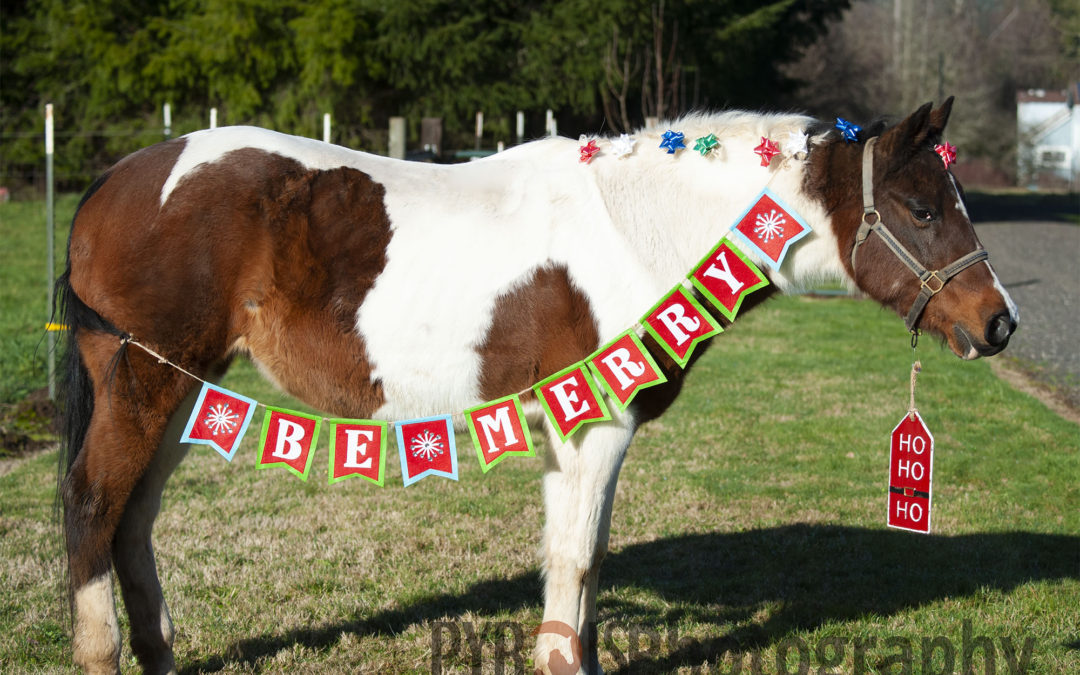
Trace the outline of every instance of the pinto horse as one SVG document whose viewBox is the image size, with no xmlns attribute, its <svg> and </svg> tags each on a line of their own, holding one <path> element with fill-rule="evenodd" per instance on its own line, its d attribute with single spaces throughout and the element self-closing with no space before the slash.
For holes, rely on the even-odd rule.
<svg viewBox="0 0 1080 675">
<path fill-rule="evenodd" d="M 658 151 L 659 130 L 642 130 L 629 157 L 602 152 L 586 164 L 573 140 L 548 137 L 468 165 L 444 166 L 403 162 L 254 128 L 219 128 L 160 143 L 124 158 L 94 183 L 79 206 L 70 235 L 67 269 L 58 282 L 69 332 L 65 451 L 61 456 L 61 489 L 74 626 L 74 661 L 90 673 L 118 673 L 120 642 L 112 579 L 115 572 L 130 620 L 132 650 L 147 672 L 174 672 L 173 628 L 158 577 L 150 536 L 166 480 L 187 451 L 178 438 L 195 400 L 197 381 L 128 344 L 130 335 L 199 377 L 214 381 L 237 354 L 245 354 L 280 388 L 333 416 L 394 420 L 457 411 L 519 391 L 585 357 L 636 320 L 715 244 L 764 186 L 799 213 L 813 229 L 774 271 L 753 250 L 742 247 L 780 292 L 820 279 L 836 276 L 908 319 L 910 328 L 938 335 L 963 359 L 1003 350 L 1017 323 L 1016 309 L 986 260 L 953 175 L 935 152 L 951 109 L 951 99 L 936 110 L 928 103 L 892 128 L 879 123 L 851 141 L 821 122 L 802 116 L 733 112 L 689 116 L 671 124 L 691 138 L 715 133 L 721 145 L 708 156 Z M 594 622 L 599 567 L 607 549 L 612 502 L 620 466 L 637 427 L 661 414 L 680 390 L 683 372 L 646 336 L 669 382 L 642 391 L 629 408 L 562 441 L 533 400 L 526 402 L 526 416 L 549 431 L 545 465 L 544 622 L 560 622 L 582 636 Z M 752 150 L 762 137 L 783 139 L 808 135 L 807 149 L 762 164 Z M 534 657 L 539 671 L 554 664 L 559 636 L 540 633 Z M 595 641 L 586 639 L 581 671 L 599 672 Z"/>
</svg>

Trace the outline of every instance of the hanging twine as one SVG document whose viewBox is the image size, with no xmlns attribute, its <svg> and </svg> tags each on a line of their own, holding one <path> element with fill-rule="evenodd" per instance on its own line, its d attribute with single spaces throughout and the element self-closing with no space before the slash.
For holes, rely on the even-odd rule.
<svg viewBox="0 0 1080 675">
<path fill-rule="evenodd" d="M 917 376 L 922 370 L 921 362 L 917 360 L 913 362 L 910 378 L 910 400 L 908 413 L 913 422 L 917 411 L 915 404 L 915 393 Z"/>
<path fill-rule="evenodd" d="M 119 340 L 122 346 L 129 344 L 137 347 L 153 357 L 161 364 L 167 365 L 204 384 L 208 383 L 207 381 L 173 362 L 139 341 L 133 335 L 126 335 Z"/>
</svg>

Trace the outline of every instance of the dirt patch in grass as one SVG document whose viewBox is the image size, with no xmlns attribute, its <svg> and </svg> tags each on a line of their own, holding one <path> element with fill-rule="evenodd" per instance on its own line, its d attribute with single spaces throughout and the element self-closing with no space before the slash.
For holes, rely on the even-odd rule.
<svg viewBox="0 0 1080 675">
<path fill-rule="evenodd" d="M 58 440 L 58 427 L 57 408 L 54 402 L 49 399 L 47 389 L 43 388 L 33 392 L 26 398 L 14 404 L 0 406 L 0 475 L 6 474 L 14 460 L 52 448 Z"/>
<path fill-rule="evenodd" d="M 1054 386 L 1043 381 L 1017 361 L 998 358 L 992 358 L 989 362 L 995 375 L 1016 389 L 1036 398 L 1062 418 L 1080 425 L 1080 396 L 1063 388 Z"/>
</svg>

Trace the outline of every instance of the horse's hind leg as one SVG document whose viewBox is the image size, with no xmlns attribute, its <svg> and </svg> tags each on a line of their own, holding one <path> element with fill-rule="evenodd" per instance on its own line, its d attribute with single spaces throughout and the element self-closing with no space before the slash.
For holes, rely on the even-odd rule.
<svg viewBox="0 0 1080 675">
<path fill-rule="evenodd" d="M 569 663 L 577 661 L 581 672 L 600 673 L 594 630 L 596 618 L 595 604 L 600 565 L 607 550 L 611 512 L 617 478 L 625 453 L 634 433 L 632 420 L 624 419 L 583 429 L 566 444 L 552 438 L 553 449 L 547 456 L 544 483 L 546 517 L 543 546 L 545 581 L 544 621 L 536 645 L 535 662 L 538 672 L 570 672 L 556 664 L 560 659 Z M 565 651 L 570 632 L 579 639 L 580 651 L 574 654 Z"/>
<path fill-rule="evenodd" d="M 119 673 L 120 640 L 111 578 L 113 545 L 130 497 L 152 462 L 171 415 L 194 385 L 189 378 L 128 346 L 126 357 L 118 360 L 115 373 L 110 373 L 110 362 L 120 346 L 116 337 L 98 333 L 81 332 L 77 343 L 93 386 L 94 409 L 86 433 L 63 483 L 64 520 L 74 617 L 74 661 L 89 673 Z"/>
<path fill-rule="evenodd" d="M 161 507 L 161 497 L 166 481 L 186 454 L 187 446 L 179 442 L 183 429 L 197 398 L 197 391 L 193 390 L 172 417 L 150 465 L 131 493 L 113 542 L 113 559 L 131 629 L 131 646 L 145 673 L 170 673 L 176 671 L 172 650 L 174 634 L 172 621 L 160 585 L 151 538 L 152 527 Z"/>
</svg>

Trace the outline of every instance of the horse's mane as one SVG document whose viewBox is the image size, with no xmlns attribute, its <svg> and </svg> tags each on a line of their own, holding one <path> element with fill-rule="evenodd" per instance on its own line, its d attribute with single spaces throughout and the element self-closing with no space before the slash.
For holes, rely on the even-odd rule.
<svg viewBox="0 0 1080 675">
<path fill-rule="evenodd" d="M 728 110 L 719 112 L 694 111 L 676 118 L 661 120 L 657 126 L 648 126 L 638 129 L 635 133 L 648 136 L 653 135 L 658 136 L 668 129 L 683 131 L 688 138 L 702 136 L 711 133 L 718 135 L 739 136 L 744 135 L 748 136 L 784 133 L 798 129 L 805 130 L 817 120 L 802 114 L 794 113 L 758 112 L 742 110 Z"/>
</svg>

